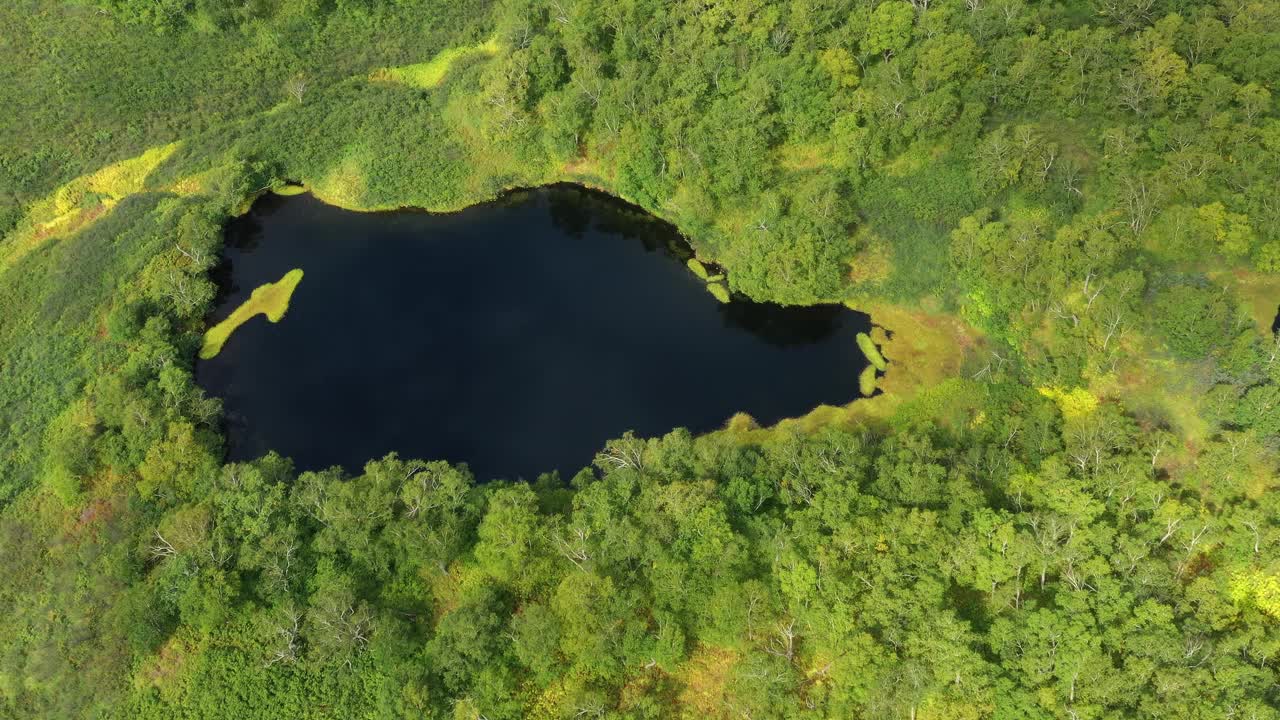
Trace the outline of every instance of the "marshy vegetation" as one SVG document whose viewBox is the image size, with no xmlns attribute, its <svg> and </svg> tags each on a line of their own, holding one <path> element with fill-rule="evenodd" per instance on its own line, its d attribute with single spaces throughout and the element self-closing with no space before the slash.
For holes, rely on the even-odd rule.
<svg viewBox="0 0 1280 720">
<path fill-rule="evenodd" d="M 227 340 L 236 329 L 257 315 L 264 315 L 269 322 L 277 323 L 283 318 L 289 307 L 291 297 L 304 276 L 303 269 L 294 268 L 288 271 L 277 281 L 265 284 L 254 289 L 249 299 L 234 309 L 227 317 L 211 327 L 205 333 L 199 355 L 201 359 L 207 360 L 217 356 Z"/>
<path fill-rule="evenodd" d="M 445 48 L 429 61 L 402 66 L 378 69 L 369 74 L 372 81 L 389 81 L 420 89 L 432 89 L 439 87 L 454 64 L 471 58 L 493 56 L 501 50 L 498 40 L 492 38 L 487 41 L 471 46 Z"/>
</svg>

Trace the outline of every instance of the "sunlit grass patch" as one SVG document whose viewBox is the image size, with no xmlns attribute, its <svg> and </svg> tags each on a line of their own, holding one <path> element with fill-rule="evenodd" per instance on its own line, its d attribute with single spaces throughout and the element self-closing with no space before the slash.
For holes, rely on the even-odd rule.
<svg viewBox="0 0 1280 720">
<path fill-rule="evenodd" d="M 277 195 L 286 197 L 304 194 L 308 191 L 305 186 L 296 184 L 283 184 L 272 188 L 272 192 Z"/>
<path fill-rule="evenodd" d="M 133 678 L 132 685 L 138 689 L 154 689 L 167 699 L 172 700 L 180 693 L 184 677 L 191 672 L 193 661 L 197 660 L 204 649 L 204 639 L 197 633 L 187 628 L 177 632 L 156 651 L 142 661 Z"/>
<path fill-rule="evenodd" d="M 738 660 L 738 655 L 730 649 L 701 645 L 693 649 L 688 659 L 674 676 L 680 688 L 676 701 L 679 708 L 678 718 L 707 718 L 722 717 L 729 696 L 734 667 Z"/>
<path fill-rule="evenodd" d="M 877 378 L 875 365 L 867 365 L 859 375 L 859 389 L 861 394 L 865 397 L 869 397 L 875 393 Z"/>
<path fill-rule="evenodd" d="M 292 294 L 303 277 L 303 270 L 293 268 L 278 281 L 266 284 L 254 290 L 248 300 L 236 309 L 225 319 L 207 331 L 199 355 L 200 359 L 211 359 L 219 353 L 224 343 L 237 328 L 258 314 L 264 314 L 270 322 L 275 323 L 282 319 L 288 308 Z"/>
<path fill-rule="evenodd" d="M 934 386 L 949 378 L 956 377 L 966 353 L 980 342 L 977 331 L 954 316 L 896 304 L 867 304 L 849 303 L 850 307 L 870 314 L 878 325 L 889 330 L 892 335 L 883 337 L 877 349 L 886 363 L 883 377 L 879 378 L 878 385 L 887 394 L 903 398 L 913 395 L 922 388 Z M 878 336 L 884 332 L 878 329 L 872 332 Z"/>
<path fill-rule="evenodd" d="M 1212 433 L 1213 427 L 1200 413 L 1200 402 L 1212 384 L 1210 369 L 1206 365 L 1181 362 L 1168 358 L 1148 358 L 1122 364 L 1114 377 L 1092 382 L 1089 390 L 1100 395 L 1115 395 L 1126 409 L 1141 416 L 1160 418 L 1182 438 L 1185 450 L 1192 454 L 1185 459 L 1190 460 Z M 1141 347 L 1150 348 L 1153 341 L 1147 340 Z M 1168 453 L 1169 459 L 1173 460 L 1176 453 Z"/>
<path fill-rule="evenodd" d="M 704 281 L 708 280 L 710 276 L 706 268 L 701 262 L 694 258 L 691 258 L 686 261 L 687 266 L 693 274 Z"/>
<path fill-rule="evenodd" d="M 365 210 L 364 200 L 368 189 L 367 163 L 363 159 L 363 154 L 351 153 L 321 177 L 312 182 L 308 180 L 312 194 L 325 203 L 350 210 Z"/>
<path fill-rule="evenodd" d="M 1228 272 L 1210 273 L 1210 278 L 1216 283 L 1229 283 L 1243 306 L 1247 309 L 1260 331 L 1265 335 L 1270 335 L 1272 325 L 1280 308 L 1280 274 L 1255 272 L 1242 269 L 1236 269 Z"/>
<path fill-rule="evenodd" d="M 856 341 L 864 355 L 874 368 L 883 372 L 887 367 L 887 362 L 871 338 L 867 333 L 859 332 L 856 336 Z"/>
<path fill-rule="evenodd" d="M 833 154 L 830 145 L 826 143 L 789 143 L 781 146 L 774 152 L 778 162 L 784 169 L 795 171 L 807 171 L 831 166 Z"/>
<path fill-rule="evenodd" d="M 721 303 L 726 303 L 730 302 L 730 294 L 727 288 L 722 283 L 717 282 L 713 283 L 709 283 L 706 287 L 709 292 Z"/>
<path fill-rule="evenodd" d="M 491 39 L 479 45 L 448 48 L 438 53 L 430 61 L 391 68 L 381 68 L 370 74 L 370 80 L 393 82 L 421 89 L 432 89 L 441 85 L 454 63 L 465 58 L 478 55 L 491 56 L 498 53 L 500 46 L 496 39 Z"/>
<path fill-rule="evenodd" d="M 916 173 L 930 166 L 944 151 L 944 146 L 923 142 L 918 142 L 884 164 L 883 169 L 886 174 L 893 177 L 905 177 Z"/>
<path fill-rule="evenodd" d="M 147 177 L 178 148 L 178 142 L 149 149 L 135 157 L 117 162 L 68 182 L 43 199 L 34 203 L 17 229 L 0 244 L 0 272 L 5 271 L 49 239 L 68 234 L 83 227 L 102 216 L 124 197 L 141 191 Z"/>
<path fill-rule="evenodd" d="M 884 375 L 878 374 L 874 365 L 868 365 L 859 376 L 860 397 L 844 405 L 821 405 L 802 416 L 784 419 L 765 427 L 743 421 L 733 422 L 720 431 L 743 443 L 763 443 L 791 432 L 812 433 L 831 426 L 855 427 L 862 424 L 888 422 L 904 405 L 913 406 L 912 417 L 938 418 L 954 424 L 972 422 L 979 402 L 967 388 L 972 384 L 959 379 L 960 368 L 966 356 L 983 345 L 983 339 L 976 330 L 957 318 L 933 310 L 894 304 L 859 304 L 850 302 L 849 307 L 872 315 L 876 322 L 869 339 L 878 345 L 886 364 Z"/>
</svg>

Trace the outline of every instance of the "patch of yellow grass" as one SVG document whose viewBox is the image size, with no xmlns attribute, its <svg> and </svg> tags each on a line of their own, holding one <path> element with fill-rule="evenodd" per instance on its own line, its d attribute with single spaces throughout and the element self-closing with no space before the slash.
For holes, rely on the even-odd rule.
<svg viewBox="0 0 1280 720">
<path fill-rule="evenodd" d="M 831 164 L 832 152 L 829 145 L 825 143 L 819 144 L 791 143 L 780 146 L 776 151 L 777 160 L 784 169 L 792 171 L 803 171 L 826 167 Z"/>
<path fill-rule="evenodd" d="M 1090 390 L 1098 395 L 1114 395 L 1128 410 L 1141 410 L 1161 416 L 1168 420 L 1176 434 L 1181 438 L 1187 452 L 1194 456 L 1212 431 L 1212 425 L 1200 415 L 1200 402 L 1204 389 L 1208 387 L 1207 369 L 1165 358 L 1151 357 L 1148 343 L 1143 355 L 1138 355 L 1130 362 L 1122 363 L 1117 373 L 1110 377 L 1091 382 Z"/>
<path fill-rule="evenodd" d="M 586 156 L 581 156 L 570 160 L 559 169 L 558 176 L 565 181 L 575 182 L 594 187 L 601 187 L 606 184 L 605 177 L 611 177 L 610 168 L 601 165 L 597 158 Z"/>
<path fill-rule="evenodd" d="M 860 349 L 871 365 L 876 369 L 883 371 L 887 369 L 887 362 L 880 352 L 872 338 L 866 333 L 859 332 L 856 336 L 856 341 Z"/>
<path fill-rule="evenodd" d="M 917 418 L 921 413 L 945 423 L 972 422 L 976 416 L 977 401 L 964 391 L 964 384 L 958 380 L 961 366 L 969 352 L 985 342 L 979 332 L 955 316 L 929 310 L 927 298 L 923 308 L 891 304 L 848 304 L 851 308 L 869 313 L 877 324 L 870 336 L 888 363 L 882 376 L 860 380 L 860 390 L 872 383 L 883 392 L 873 397 L 861 397 L 843 406 L 821 405 L 802 416 L 784 419 L 769 427 L 760 427 L 746 414 L 735 415 L 721 432 L 742 443 L 763 443 L 776 436 L 792 432 L 811 433 L 829 426 L 853 427 L 863 423 L 887 421 L 903 404 L 914 403 Z M 875 371 L 872 365 L 867 367 L 874 376 Z M 891 339 L 885 329 L 894 333 Z"/>
<path fill-rule="evenodd" d="M 0 272 L 6 271 L 28 254 L 50 239 L 66 235 L 87 225 L 103 215 L 125 196 L 141 191 L 149 174 L 175 152 L 179 143 L 149 149 L 140 155 L 104 167 L 92 173 L 81 176 L 61 186 L 50 195 L 34 203 L 16 231 L 0 244 Z"/>
<path fill-rule="evenodd" d="M 132 680 L 135 688 L 140 690 L 155 689 L 167 700 L 171 702 L 175 701 L 181 696 L 181 689 L 193 663 L 203 651 L 203 644 L 194 632 L 179 630 L 155 652 L 142 661 Z"/>
<path fill-rule="evenodd" d="M 206 332 L 203 345 L 199 353 L 200 359 L 211 359 L 219 353 L 225 342 L 236 329 L 253 317 L 259 314 L 265 315 L 270 322 L 277 323 L 286 314 L 292 294 L 303 277 L 302 269 L 292 269 L 278 281 L 266 284 L 254 290 L 248 300 L 236 309 L 225 319 Z"/>
<path fill-rule="evenodd" d="M 732 650 L 707 646 L 698 646 L 674 677 L 683 685 L 677 700 L 679 711 L 678 717 L 701 720 L 728 717 L 727 688 L 737 656 Z"/>
<path fill-rule="evenodd" d="M 885 163 L 883 169 L 886 174 L 892 177 L 907 177 L 923 170 L 939 155 L 940 148 L 919 141 L 894 158 Z"/>
<path fill-rule="evenodd" d="M 888 363 L 879 384 L 886 394 L 908 397 L 922 388 L 932 387 L 949 378 L 956 377 L 967 351 L 976 346 L 981 339 L 977 331 L 955 316 L 899 305 L 874 303 L 870 305 L 850 304 L 852 308 L 869 313 L 877 325 L 892 331 L 892 337 L 876 338 L 881 332 L 873 332 L 873 339 L 880 343 L 879 351 Z"/>
<path fill-rule="evenodd" d="M 1280 307 L 1280 273 L 1262 273 L 1241 269 L 1236 269 L 1228 272 L 1209 273 L 1211 278 L 1216 283 L 1229 284 L 1248 311 L 1262 333 L 1269 336 L 1272 324 Z"/>
<path fill-rule="evenodd" d="M 536 694 L 532 702 L 526 707 L 526 711 L 528 720 L 555 720 L 563 716 L 563 706 L 567 693 L 563 680 L 557 680 Z"/>
<path fill-rule="evenodd" d="M 420 89 L 433 89 L 441 85 L 454 63 L 462 59 L 474 56 L 494 56 L 500 51 L 500 45 L 496 39 L 491 39 L 479 45 L 450 48 L 441 51 L 430 60 L 425 62 L 390 68 L 383 68 L 373 71 L 370 75 L 370 80 L 396 83 Z"/>
</svg>

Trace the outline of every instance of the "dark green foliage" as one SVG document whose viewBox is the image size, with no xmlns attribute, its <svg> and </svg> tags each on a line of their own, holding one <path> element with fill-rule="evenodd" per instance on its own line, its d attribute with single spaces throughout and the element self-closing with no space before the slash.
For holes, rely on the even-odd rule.
<svg viewBox="0 0 1280 720">
<path fill-rule="evenodd" d="M 1184 284 L 1177 284 L 1159 291 L 1155 296 L 1151 314 L 1159 331 L 1169 348 L 1174 354 L 1184 358 L 1204 357 L 1221 344 L 1229 326 L 1231 309 L 1222 291 L 1218 288 Z"/>
</svg>

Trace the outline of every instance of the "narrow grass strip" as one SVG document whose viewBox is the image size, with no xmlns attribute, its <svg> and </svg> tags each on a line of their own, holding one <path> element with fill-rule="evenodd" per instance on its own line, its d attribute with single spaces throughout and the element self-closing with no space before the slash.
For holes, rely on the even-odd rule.
<svg viewBox="0 0 1280 720">
<path fill-rule="evenodd" d="M 433 89 L 441 85 L 453 65 L 457 62 L 468 57 L 477 55 L 490 56 L 496 55 L 502 48 L 495 38 L 478 45 L 448 48 L 440 52 L 429 61 L 403 66 L 379 69 L 370 74 L 373 81 L 388 81 L 422 89 Z"/>
<path fill-rule="evenodd" d="M 275 323 L 282 319 L 288 308 L 292 294 L 303 277 L 303 270 L 293 269 L 286 273 L 279 281 L 266 284 L 254 290 L 249 299 L 237 308 L 225 319 L 205 332 L 203 345 L 199 353 L 199 357 L 206 360 L 217 356 L 226 341 L 237 328 L 258 314 L 264 314 L 270 322 Z"/>
<path fill-rule="evenodd" d="M 709 279 L 709 275 L 704 265 L 695 258 L 690 258 L 685 262 L 691 272 L 700 279 L 706 281 Z"/>
<path fill-rule="evenodd" d="M 876 392 L 877 380 L 876 369 L 874 365 L 867 365 L 859 375 L 859 388 L 862 395 L 868 398 Z"/>
<path fill-rule="evenodd" d="M 867 333 L 860 333 L 856 335 L 856 340 L 860 348 L 868 360 L 875 369 L 883 372 L 887 366 L 887 362 Z"/>
</svg>

